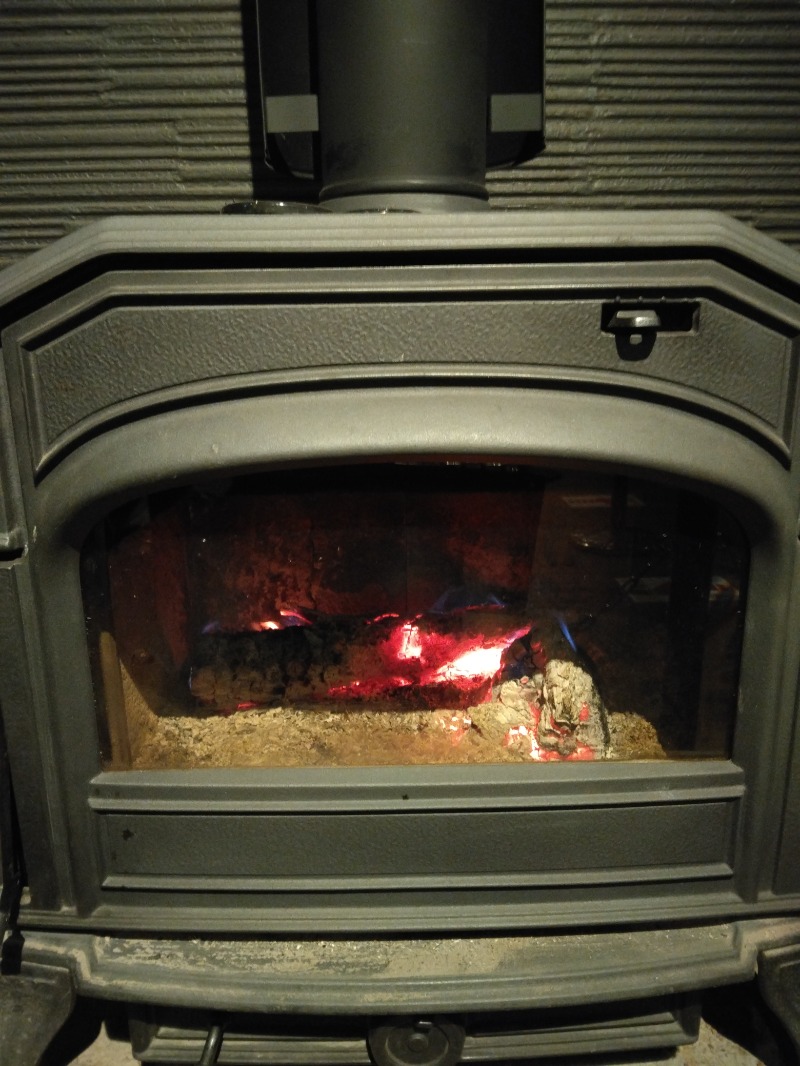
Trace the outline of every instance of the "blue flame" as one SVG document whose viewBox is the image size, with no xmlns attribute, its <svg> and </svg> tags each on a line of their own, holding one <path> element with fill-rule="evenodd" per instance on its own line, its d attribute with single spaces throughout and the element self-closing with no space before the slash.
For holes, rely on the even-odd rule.
<svg viewBox="0 0 800 1066">
<path fill-rule="evenodd" d="M 567 641 L 573 651 L 577 654 L 578 650 L 577 646 L 570 632 L 563 615 L 556 613 L 554 616 L 564 637 Z"/>
</svg>

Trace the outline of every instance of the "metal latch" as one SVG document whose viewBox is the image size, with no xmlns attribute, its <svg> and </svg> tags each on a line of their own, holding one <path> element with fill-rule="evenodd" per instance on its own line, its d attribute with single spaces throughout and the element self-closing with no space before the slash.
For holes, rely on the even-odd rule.
<svg viewBox="0 0 800 1066">
<path fill-rule="evenodd" d="M 619 336 L 635 334 L 695 334 L 699 328 L 700 306 L 699 301 L 694 300 L 653 298 L 642 297 L 638 299 L 619 298 L 602 304 L 601 311 L 601 330 Z"/>
<path fill-rule="evenodd" d="M 615 312 L 607 324 L 606 329 L 611 332 L 625 332 L 630 333 L 634 332 L 657 331 L 661 326 L 661 318 L 655 310 L 649 309 L 620 309 Z"/>
<path fill-rule="evenodd" d="M 651 300 L 643 298 L 626 300 L 621 298 L 603 304 L 601 310 L 601 330 L 615 338 L 617 353 L 621 359 L 638 361 L 648 358 L 654 349 L 658 338 L 666 334 L 691 334 L 697 332 L 699 320 L 700 306 L 698 301 L 676 300 L 657 298 Z"/>
</svg>

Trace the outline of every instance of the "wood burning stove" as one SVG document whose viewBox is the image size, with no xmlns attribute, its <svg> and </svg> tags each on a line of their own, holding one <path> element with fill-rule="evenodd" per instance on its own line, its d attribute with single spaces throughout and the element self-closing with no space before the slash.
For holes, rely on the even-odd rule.
<svg viewBox="0 0 800 1066">
<path fill-rule="evenodd" d="M 800 940 L 800 752 L 797 739 L 797 353 L 799 261 L 790 251 L 718 215 L 497 215 L 120 219 L 84 229 L 12 269 L 3 277 L 1 699 L 26 881 L 14 924 L 20 935 L 7 941 L 3 995 L 40 997 L 56 1027 L 74 995 L 126 1002 L 144 1060 L 180 1060 L 220 1011 L 230 1012 L 230 1046 L 275 1062 L 302 1032 L 302 1061 L 363 1060 L 369 1043 L 380 1062 L 426 1041 L 428 1059 L 526 1056 L 585 1046 L 634 1047 L 691 1039 L 697 992 L 758 974 L 775 1005 L 792 985 Z"/>
</svg>

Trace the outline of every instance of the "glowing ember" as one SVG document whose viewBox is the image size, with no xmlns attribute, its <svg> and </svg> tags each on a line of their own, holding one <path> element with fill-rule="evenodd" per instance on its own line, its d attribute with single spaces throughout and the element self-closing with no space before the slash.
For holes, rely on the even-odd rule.
<svg viewBox="0 0 800 1066">
<path fill-rule="evenodd" d="M 403 625 L 400 631 L 402 635 L 402 639 L 400 648 L 398 652 L 398 657 L 403 660 L 416 659 L 420 659 L 422 655 L 422 644 L 418 627 L 409 622 Z"/>
<path fill-rule="evenodd" d="M 276 631 L 298 626 L 308 627 L 313 624 L 306 616 L 296 609 L 279 609 L 277 618 L 269 618 L 253 621 L 249 627 L 251 632 L 261 632 Z M 203 632 L 213 632 L 213 629 L 207 626 Z"/>
<path fill-rule="evenodd" d="M 414 683 L 409 677 L 395 676 L 356 680 L 346 685 L 334 686 L 328 690 L 327 696 L 337 699 L 350 699 L 354 698 L 365 699 L 375 698 L 385 695 L 386 693 L 409 687 Z"/>
<path fill-rule="evenodd" d="M 516 738 L 529 736 L 530 732 L 527 726 L 523 725 L 510 727 L 503 740 L 503 746 L 508 747 Z"/>
<path fill-rule="evenodd" d="M 491 682 L 502 669 L 504 652 L 518 639 L 528 634 L 530 625 L 491 635 L 480 632 L 465 634 L 462 626 L 454 625 L 451 631 L 440 622 L 434 624 L 422 615 L 389 628 L 385 638 L 377 643 L 375 659 L 365 666 L 365 675 L 343 685 L 328 688 L 328 696 L 339 699 L 385 696 L 399 689 L 415 688 L 421 694 L 428 690 L 436 690 L 440 701 L 443 686 L 454 690 L 449 698 L 462 706 L 467 702 L 482 702 L 490 697 Z M 382 616 L 370 624 L 375 624 L 397 616 Z"/>
<path fill-rule="evenodd" d="M 515 632 L 494 645 L 472 648 L 462 653 L 453 660 L 442 665 L 432 674 L 433 680 L 452 681 L 463 679 L 482 679 L 487 680 L 493 678 L 500 670 L 503 651 L 521 634 Z"/>
<path fill-rule="evenodd" d="M 472 718 L 468 713 L 462 712 L 457 712 L 443 719 L 442 724 L 445 730 L 450 736 L 451 743 L 455 745 L 459 744 L 472 727 Z"/>
<path fill-rule="evenodd" d="M 502 741 L 503 747 L 510 747 L 520 742 L 527 748 L 529 757 L 536 760 L 543 759 L 543 754 L 536 736 L 535 727 L 533 723 L 530 726 L 523 724 L 510 727 Z"/>
</svg>

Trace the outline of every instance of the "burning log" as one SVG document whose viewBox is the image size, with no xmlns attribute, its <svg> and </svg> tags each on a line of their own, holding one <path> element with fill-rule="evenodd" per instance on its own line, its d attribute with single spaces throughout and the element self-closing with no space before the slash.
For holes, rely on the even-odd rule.
<svg viewBox="0 0 800 1066">
<path fill-rule="evenodd" d="M 325 676 L 340 663 L 346 646 L 354 644 L 355 630 L 344 622 L 328 622 L 313 626 L 240 633 L 206 633 L 199 638 L 193 650 L 189 684 L 192 695 L 206 706 L 232 710 L 243 704 L 272 706 L 292 697 L 318 698 L 325 694 L 329 686 Z"/>
<path fill-rule="evenodd" d="M 504 652 L 529 631 L 531 624 L 502 612 L 468 610 L 454 616 L 422 615 L 408 621 L 392 615 L 371 619 L 344 617 L 316 618 L 311 624 L 247 633 L 206 633 L 200 637 L 192 655 L 190 691 L 203 705 L 231 711 L 243 705 L 274 705 L 296 701 L 390 699 L 408 707 L 466 707 L 489 696 L 491 683 L 502 668 Z"/>
<path fill-rule="evenodd" d="M 584 669 L 570 661 L 550 660 L 543 673 L 535 675 L 533 682 L 539 693 L 538 704 L 541 710 L 537 733 L 540 746 L 546 750 L 556 751 L 564 757 L 577 752 L 582 748 L 589 748 L 595 758 L 605 758 L 610 742 L 610 737 L 606 711 L 592 678 Z"/>
<path fill-rule="evenodd" d="M 559 759 L 600 759 L 612 757 L 607 712 L 591 676 L 580 666 L 571 661 L 554 659 L 549 661 L 544 669 L 531 677 L 506 681 L 496 687 L 491 701 L 471 709 L 472 725 L 485 737 L 504 746 L 525 747 L 531 758 L 545 761 Z"/>
<path fill-rule="evenodd" d="M 546 658 L 540 642 L 531 639 L 531 624 L 505 611 L 467 609 L 448 615 L 421 615 L 408 621 L 392 614 L 376 618 L 296 616 L 304 623 L 246 633 L 205 633 L 196 644 L 190 678 L 190 691 L 200 703 L 225 713 L 245 709 L 322 703 L 352 706 L 365 701 L 367 710 L 389 710 L 401 714 L 420 709 L 447 710 L 445 725 L 455 744 L 471 732 L 495 746 L 518 749 L 535 760 L 598 759 L 611 755 L 607 712 L 590 675 L 581 665 L 567 658 Z M 519 676 L 526 663 L 531 666 L 540 665 Z"/>
</svg>

